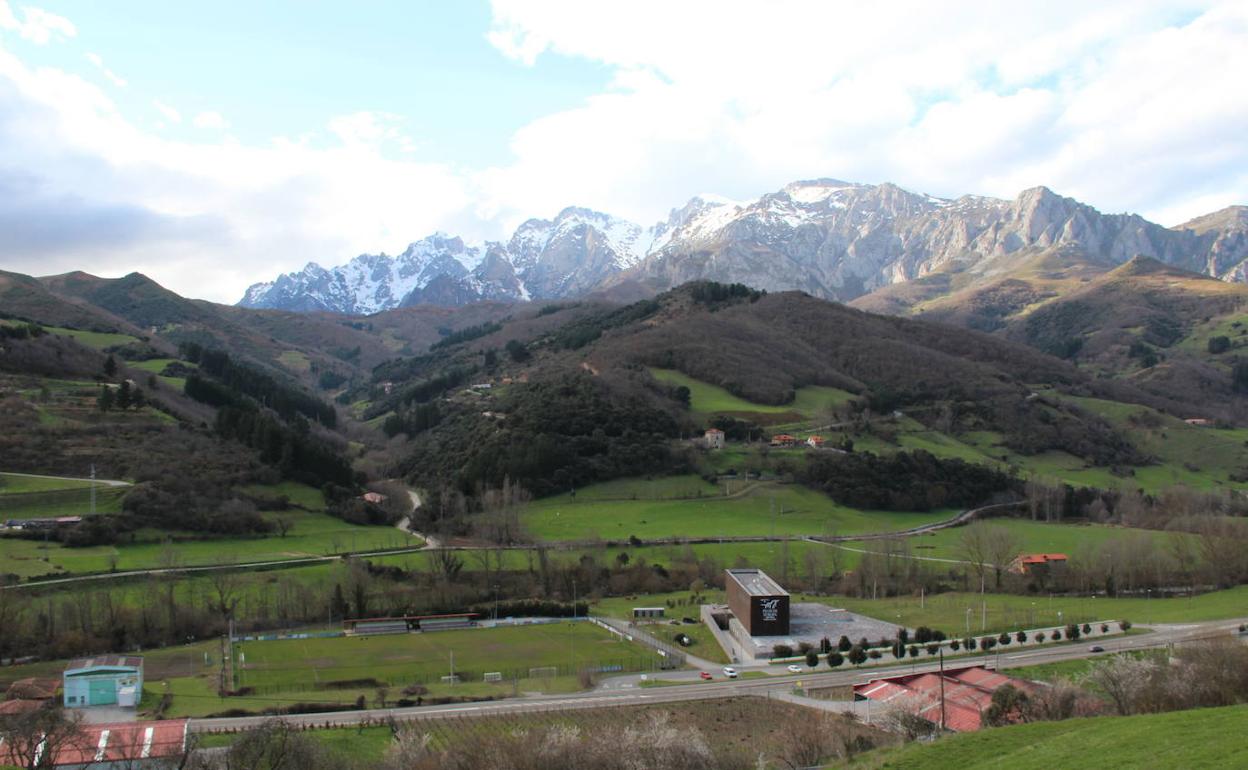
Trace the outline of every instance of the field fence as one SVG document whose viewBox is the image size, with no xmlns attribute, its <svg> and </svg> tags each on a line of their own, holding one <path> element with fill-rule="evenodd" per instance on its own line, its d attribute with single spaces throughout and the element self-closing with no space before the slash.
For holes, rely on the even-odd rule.
<svg viewBox="0 0 1248 770">
<path fill-rule="evenodd" d="M 348 683 L 366 678 L 375 680 L 383 686 L 396 690 L 411 685 L 440 684 L 450 673 L 449 666 L 446 670 L 417 672 L 361 671 L 357 678 L 309 683 L 311 669 L 268 669 L 250 663 L 237 669 L 238 686 L 258 695 L 313 691 L 320 692 L 367 690 L 377 686 L 370 683 L 354 687 L 344 687 Z M 456 668 L 455 673 L 460 683 L 479 683 L 485 681 L 488 673 L 492 681 L 510 682 L 525 679 L 543 679 L 578 675 L 585 671 L 595 674 L 610 674 L 632 672 L 650 672 L 663 670 L 667 662 L 659 655 L 637 655 L 595 661 L 591 663 L 505 669 L 494 666 L 478 668 Z M 286 682 L 254 684 L 249 679 L 259 676 L 265 677 L 276 670 L 289 670 L 292 681 Z"/>
</svg>

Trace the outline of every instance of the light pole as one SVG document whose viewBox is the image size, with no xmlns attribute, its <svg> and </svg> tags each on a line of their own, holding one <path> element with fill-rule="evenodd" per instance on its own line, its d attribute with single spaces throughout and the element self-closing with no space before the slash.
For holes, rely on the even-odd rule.
<svg viewBox="0 0 1248 770">
<path fill-rule="evenodd" d="M 970 632 L 970 623 L 972 610 L 971 606 L 966 609 L 966 632 L 969 638 Z"/>
</svg>

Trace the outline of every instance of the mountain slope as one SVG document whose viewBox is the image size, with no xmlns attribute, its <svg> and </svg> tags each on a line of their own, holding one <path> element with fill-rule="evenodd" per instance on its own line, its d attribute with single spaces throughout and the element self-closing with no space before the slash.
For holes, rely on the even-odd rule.
<svg viewBox="0 0 1248 770">
<path fill-rule="evenodd" d="M 1141 254 L 1187 270 L 1235 281 L 1248 281 L 1248 209 L 1236 206 L 1169 229 L 1130 214 L 1106 214 L 1040 186 L 1021 192 L 1013 201 L 968 195 L 953 200 L 912 193 L 891 184 L 865 185 L 830 179 L 798 181 L 751 201 L 736 202 L 709 195 L 696 197 L 649 229 L 583 208 L 567 208 L 552 220 L 528 220 L 506 241 L 472 245 L 441 233 L 411 244 L 400 256 L 364 255 L 329 271 L 315 264 L 250 288 L 240 304 L 250 307 L 365 313 L 414 304 L 460 305 L 484 299 L 517 300 L 650 294 L 693 280 L 734 281 L 770 291 L 797 289 L 822 298 L 847 301 L 908 282 L 920 282 L 913 300 L 903 292 L 888 297 L 902 310 L 911 302 L 946 294 L 940 282 L 965 273 L 949 285 L 1007 275 L 1024 259 L 1047 250 L 1080 251 L 1089 261 L 1114 265 Z"/>
</svg>

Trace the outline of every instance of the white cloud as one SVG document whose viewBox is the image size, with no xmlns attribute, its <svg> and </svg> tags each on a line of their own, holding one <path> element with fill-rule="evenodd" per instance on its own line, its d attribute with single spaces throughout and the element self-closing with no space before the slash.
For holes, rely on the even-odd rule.
<svg viewBox="0 0 1248 770">
<path fill-rule="evenodd" d="M 128 85 L 127 81 L 106 66 L 101 56 L 92 52 L 87 52 L 84 57 L 103 74 L 102 75 L 114 85 L 120 88 L 124 88 Z"/>
<path fill-rule="evenodd" d="M 202 111 L 196 115 L 193 121 L 194 126 L 201 128 L 220 130 L 228 129 L 230 125 L 226 119 L 218 112 L 214 111 Z"/>
<path fill-rule="evenodd" d="M 75 37 L 77 33 L 76 27 L 66 18 L 46 11 L 37 7 L 25 6 L 21 8 L 22 16 L 20 21 L 6 0 L 0 0 L 0 30 L 16 31 L 22 38 L 40 45 Z"/>
<path fill-rule="evenodd" d="M 181 123 L 182 119 L 180 111 L 156 98 L 152 103 L 154 108 L 168 121 L 175 124 Z"/>
<path fill-rule="evenodd" d="M 650 221 L 697 189 L 713 188 L 733 196 L 756 195 L 796 178 L 827 175 L 858 181 L 888 181 L 935 194 L 977 193 L 1009 196 L 1042 183 L 1108 210 L 1133 210 L 1168 220 L 1200 213 L 1200 206 L 1248 201 L 1242 170 L 1248 166 L 1248 91 L 1237 86 L 1248 73 L 1248 6 L 1241 2 L 1110 2 L 1093 7 L 1070 1 L 1031 6 L 990 2 L 868 4 L 633 0 L 609 3 L 495 1 L 490 41 L 505 55 L 527 66 L 550 54 L 605 64 L 617 74 L 611 90 L 574 109 L 543 117 L 517 132 L 512 144 L 516 162 L 484 172 L 482 212 L 518 220 L 536 206 L 552 208 L 570 200 Z"/>
</svg>

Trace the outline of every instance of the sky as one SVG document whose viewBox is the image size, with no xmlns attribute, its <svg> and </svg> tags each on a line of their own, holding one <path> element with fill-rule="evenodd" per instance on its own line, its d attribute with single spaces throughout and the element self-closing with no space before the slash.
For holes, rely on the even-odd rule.
<svg viewBox="0 0 1248 770">
<path fill-rule="evenodd" d="M 750 199 L 796 180 L 822 177 L 898 186 L 946 198 L 971 193 L 1009 198 L 1040 184 L 1109 212 L 1134 212 L 1169 226 L 1248 198 L 1248 2 L 882 2 L 689 0 L 403 1 L 346 4 L 299 0 L 198 4 L 148 0 L 0 0 L 0 269 L 45 276 L 79 269 L 109 278 L 138 270 L 185 296 L 235 303 L 248 285 L 312 263 L 339 265 L 360 253 L 395 252 L 439 229 L 474 240 L 503 238 L 529 217 L 549 218 L 568 205 L 587 206 L 649 226 L 698 193 Z"/>
</svg>

